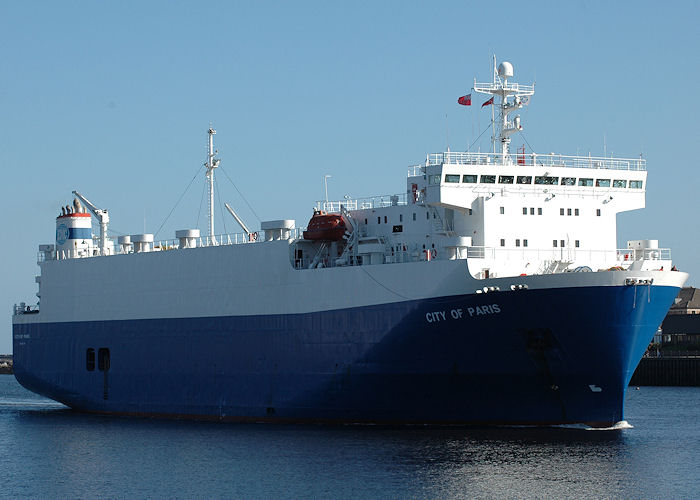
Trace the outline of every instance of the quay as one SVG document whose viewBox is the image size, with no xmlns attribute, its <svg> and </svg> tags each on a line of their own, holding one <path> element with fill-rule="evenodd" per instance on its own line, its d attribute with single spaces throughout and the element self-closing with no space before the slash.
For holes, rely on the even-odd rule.
<svg viewBox="0 0 700 500">
<path fill-rule="evenodd" d="M 700 386 L 700 356 L 691 357 L 687 357 L 664 358 L 643 358 L 636 370 L 630 382 L 630 386 Z"/>
</svg>

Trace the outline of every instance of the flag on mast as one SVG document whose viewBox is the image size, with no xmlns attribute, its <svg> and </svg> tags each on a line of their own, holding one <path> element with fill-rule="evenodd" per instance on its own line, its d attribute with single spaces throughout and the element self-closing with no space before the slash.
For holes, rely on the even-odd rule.
<svg viewBox="0 0 700 500">
<path fill-rule="evenodd" d="M 462 96 L 458 99 L 458 103 L 465 106 L 471 106 L 471 94 L 467 94 L 469 95 Z"/>
<path fill-rule="evenodd" d="M 489 105 L 493 105 L 494 103 L 494 97 L 491 97 L 490 99 L 483 103 L 481 107 L 483 108 L 485 106 Z"/>
</svg>

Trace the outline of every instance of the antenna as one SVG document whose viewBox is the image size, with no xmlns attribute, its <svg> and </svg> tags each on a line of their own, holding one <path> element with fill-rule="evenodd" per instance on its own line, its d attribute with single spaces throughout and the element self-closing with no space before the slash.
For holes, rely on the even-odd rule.
<svg viewBox="0 0 700 500">
<path fill-rule="evenodd" d="M 509 113 L 523 107 L 523 97 L 528 97 L 534 95 L 534 85 L 523 85 L 509 81 L 514 75 L 513 67 L 511 63 L 503 61 L 496 67 L 496 58 L 494 54 L 493 82 L 481 83 L 474 82 L 473 91 L 499 97 L 499 119 L 496 123 L 495 114 L 496 103 L 492 104 L 492 117 L 493 133 L 492 137 L 493 151 L 496 152 L 496 140 L 501 143 L 502 164 L 511 164 L 513 160 L 509 158 L 510 135 L 521 130 L 519 116 L 511 121 L 508 117 Z M 498 130 L 496 125 L 498 122 Z"/>
<path fill-rule="evenodd" d="M 450 152 L 449 141 L 449 128 L 448 115 L 449 114 L 445 113 L 446 127 L 446 142 L 447 150 L 448 154 Z"/>
<path fill-rule="evenodd" d="M 332 177 L 331 175 L 327 174 L 323 176 L 325 177 L 324 178 L 325 194 L 326 206 L 323 207 L 327 210 L 328 200 L 327 180 Z"/>
<path fill-rule="evenodd" d="M 214 157 L 218 154 L 218 150 L 214 151 L 213 141 L 213 137 L 216 133 L 211 123 L 208 130 L 208 147 L 207 162 L 205 163 L 206 171 L 206 175 L 209 191 L 208 207 L 209 215 L 209 234 L 212 245 L 216 243 L 214 236 L 214 169 L 218 167 L 220 160 Z"/>
<path fill-rule="evenodd" d="M 607 150 L 606 137 L 606 133 L 604 132 L 603 140 L 604 152 L 604 158 L 608 157 L 607 156 Z"/>
</svg>

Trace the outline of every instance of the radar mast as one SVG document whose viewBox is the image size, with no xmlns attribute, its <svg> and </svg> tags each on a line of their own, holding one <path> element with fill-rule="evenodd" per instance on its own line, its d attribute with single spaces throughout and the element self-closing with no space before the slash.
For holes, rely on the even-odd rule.
<svg viewBox="0 0 700 500">
<path fill-rule="evenodd" d="M 498 133 L 492 136 L 493 145 L 495 150 L 497 140 L 501 143 L 502 164 L 512 163 L 509 156 L 510 135 L 522 129 L 519 115 L 510 121 L 508 115 L 513 111 L 521 108 L 534 93 L 534 85 L 522 85 L 507 81 L 514 76 L 513 65 L 505 61 L 496 66 L 496 56 L 493 55 L 493 81 L 489 83 L 477 83 L 475 78 L 473 90 L 478 93 L 489 94 L 493 96 L 499 96 L 498 109 L 498 120 L 493 124 L 498 126 Z"/>
</svg>

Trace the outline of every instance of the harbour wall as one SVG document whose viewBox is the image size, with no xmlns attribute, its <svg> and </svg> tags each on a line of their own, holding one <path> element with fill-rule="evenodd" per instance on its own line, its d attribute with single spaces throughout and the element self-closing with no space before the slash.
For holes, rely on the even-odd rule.
<svg viewBox="0 0 700 500">
<path fill-rule="evenodd" d="M 630 382 L 630 385 L 637 386 L 700 386 L 700 357 L 649 358 L 645 357 L 640 362 Z"/>
</svg>

